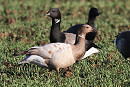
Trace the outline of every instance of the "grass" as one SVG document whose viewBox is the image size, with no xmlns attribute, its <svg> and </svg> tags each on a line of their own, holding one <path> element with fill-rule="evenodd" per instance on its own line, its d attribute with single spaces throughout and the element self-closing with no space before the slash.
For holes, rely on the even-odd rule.
<svg viewBox="0 0 130 87">
<path fill-rule="evenodd" d="M 118 33 L 123 31 L 130 30 L 130 16 L 129 18 L 130 12 L 130 5 L 129 7 L 130 1 L 128 0 L 72 0 L 74 1 L 66 0 L 56 0 L 53 3 L 52 0 L 0 0 L 0 86 L 3 87 L 10 86 L 8 87 L 27 86 L 27 87 L 34 86 L 38 86 L 52 87 L 56 86 L 75 87 L 83 87 L 90 86 L 101 87 L 99 86 L 106 87 L 104 86 L 113 87 L 118 86 L 122 87 L 126 87 L 130 86 L 130 65 L 121 55 L 117 50 L 114 43 L 112 42 L 115 38 Z M 59 8 L 62 14 L 62 18 L 61 29 L 63 31 L 67 29 L 72 25 L 86 23 L 88 16 L 88 12 L 91 7 L 97 7 L 101 13 L 101 14 L 97 19 L 95 23 L 97 28 L 98 34 L 94 42 L 102 48 L 100 54 L 95 54 L 71 66 L 72 71 L 64 74 L 62 70 L 60 72 L 60 76 L 58 77 L 56 76 L 56 72 L 52 70 L 52 76 L 48 79 L 48 70 L 37 66 L 38 65 L 28 64 L 17 66 L 17 65 L 20 60 L 24 58 L 24 56 L 12 56 L 15 52 L 17 53 L 28 49 L 33 46 L 43 45 L 49 43 L 49 36 L 51 24 L 51 19 L 44 15 L 49 9 L 54 7 Z"/>
</svg>

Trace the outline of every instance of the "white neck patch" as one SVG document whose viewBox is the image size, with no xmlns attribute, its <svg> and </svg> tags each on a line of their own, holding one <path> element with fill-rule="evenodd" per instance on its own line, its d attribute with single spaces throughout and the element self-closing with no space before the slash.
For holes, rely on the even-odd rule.
<svg viewBox="0 0 130 87">
<path fill-rule="evenodd" d="M 80 37 L 84 39 L 85 39 L 84 35 L 77 35 Z"/>
<path fill-rule="evenodd" d="M 60 19 L 55 19 L 55 23 L 59 23 L 60 21 Z"/>
</svg>

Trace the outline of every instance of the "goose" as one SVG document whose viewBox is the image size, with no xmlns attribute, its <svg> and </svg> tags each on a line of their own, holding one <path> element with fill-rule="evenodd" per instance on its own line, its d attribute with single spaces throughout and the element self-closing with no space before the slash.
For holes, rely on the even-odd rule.
<svg viewBox="0 0 130 87">
<path fill-rule="evenodd" d="M 124 58 L 128 60 L 128 57 L 130 57 L 130 31 L 125 31 L 120 33 L 116 36 L 117 38 L 113 41 L 116 43 L 116 47 L 120 53 L 121 53 Z"/>
<path fill-rule="evenodd" d="M 87 25 L 83 25 L 79 31 L 77 32 L 76 36 L 76 40 L 74 44 L 62 43 L 50 43 L 42 46 L 32 47 L 28 50 L 23 52 L 23 54 L 26 54 L 26 56 L 23 60 L 18 63 L 19 64 L 29 63 L 38 64 L 36 65 L 46 68 L 50 69 L 48 70 L 50 71 L 54 70 L 58 73 L 56 74 L 59 75 L 59 69 L 63 68 L 67 68 L 67 67 L 72 65 L 79 59 L 83 56 L 86 50 L 85 51 L 85 46 L 88 47 L 90 43 L 90 42 L 85 40 L 86 33 L 92 32 L 92 30 L 93 30 L 91 26 Z M 87 45 L 85 43 L 86 41 Z"/>
<path fill-rule="evenodd" d="M 47 13 L 46 15 L 51 17 L 52 19 L 52 23 L 50 35 L 50 42 L 53 43 L 57 42 L 68 43 L 74 44 L 75 43 L 76 33 L 75 34 L 71 33 L 65 33 L 67 32 L 64 33 L 60 31 L 61 16 L 61 14 L 58 8 L 51 8 Z M 90 42 L 92 43 L 88 46 L 88 48 L 86 46 L 86 50 L 87 50 L 85 54 L 81 59 L 81 60 L 94 53 L 98 53 L 99 51 L 99 50 L 93 47 L 92 48 L 93 44 L 91 40 Z M 80 29 L 81 26 L 77 28 L 77 30 Z M 89 50 L 90 47 L 92 49 Z"/>
<path fill-rule="evenodd" d="M 96 19 L 96 17 L 100 15 L 98 9 L 94 7 L 92 7 L 89 12 L 88 21 L 86 24 L 90 25 L 93 29 L 93 32 L 91 32 L 86 35 L 86 39 L 89 40 L 93 41 L 95 38 L 97 34 L 97 29 L 96 31 L 95 23 L 94 23 Z M 72 33 L 76 34 L 76 33 L 78 29 L 79 27 L 80 29 L 80 26 L 84 25 L 82 24 L 77 24 L 71 27 L 67 30 L 63 32 Z M 98 48 L 100 47 L 97 47 L 97 46 L 93 44 L 95 46 Z"/>
<path fill-rule="evenodd" d="M 73 43 L 74 45 L 75 41 L 76 34 L 68 33 L 62 33 L 60 30 L 61 16 L 61 14 L 58 8 L 51 8 L 47 13 L 46 15 L 51 17 L 52 19 L 52 24 L 50 34 L 50 42 L 53 43 L 58 42 L 65 43 L 63 42 L 68 43 Z"/>
</svg>

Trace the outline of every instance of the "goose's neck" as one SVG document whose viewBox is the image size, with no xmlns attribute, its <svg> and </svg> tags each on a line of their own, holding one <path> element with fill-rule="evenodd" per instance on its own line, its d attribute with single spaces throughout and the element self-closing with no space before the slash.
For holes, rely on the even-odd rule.
<svg viewBox="0 0 130 87">
<path fill-rule="evenodd" d="M 56 42 L 60 42 L 60 38 L 64 37 L 64 35 L 60 30 L 60 25 L 61 19 L 59 18 L 60 19 L 56 19 L 52 18 L 52 23 L 50 35 L 50 42 L 52 43 Z"/>
<path fill-rule="evenodd" d="M 87 24 L 89 24 L 91 26 L 95 27 L 95 24 L 94 23 L 96 19 L 96 17 L 89 17 L 88 20 Z"/>
<path fill-rule="evenodd" d="M 78 34 L 80 35 L 76 35 L 76 41 L 74 45 L 75 46 L 75 50 L 74 50 L 75 52 L 74 57 L 75 55 L 75 60 L 77 60 L 82 56 L 84 55 L 85 51 L 85 36 L 87 35 L 83 34 Z"/>
<path fill-rule="evenodd" d="M 76 39 L 75 44 L 77 46 L 83 44 L 84 40 L 85 42 L 85 36 L 87 35 L 83 34 L 78 34 L 80 35 L 76 35 Z"/>
<path fill-rule="evenodd" d="M 60 25 L 61 19 L 53 19 L 52 17 L 52 22 L 51 33 L 55 33 L 60 32 L 61 33 L 60 29 Z"/>
</svg>

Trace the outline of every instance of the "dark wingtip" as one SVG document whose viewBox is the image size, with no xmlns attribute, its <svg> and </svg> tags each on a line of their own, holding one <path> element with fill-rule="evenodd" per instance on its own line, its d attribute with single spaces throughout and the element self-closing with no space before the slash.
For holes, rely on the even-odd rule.
<svg viewBox="0 0 130 87">
<path fill-rule="evenodd" d="M 23 52 L 17 53 L 15 53 L 11 56 L 17 56 L 25 54 L 29 51 L 28 50 Z"/>
<path fill-rule="evenodd" d="M 100 47 L 93 43 L 92 42 L 92 47 L 94 47 L 100 49 L 102 49 Z"/>
</svg>

